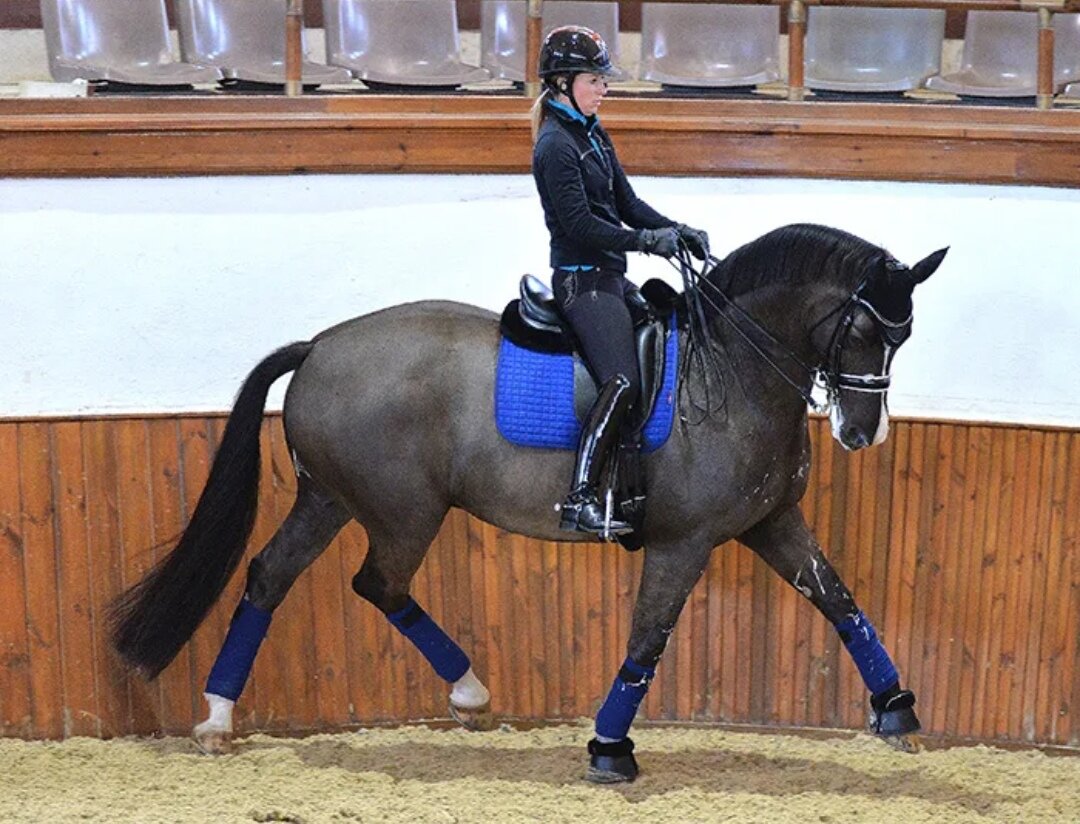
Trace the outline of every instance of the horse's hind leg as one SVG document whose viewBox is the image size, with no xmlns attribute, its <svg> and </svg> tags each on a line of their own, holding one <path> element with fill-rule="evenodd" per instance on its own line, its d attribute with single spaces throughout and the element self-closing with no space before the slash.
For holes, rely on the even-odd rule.
<svg viewBox="0 0 1080 824">
<path fill-rule="evenodd" d="M 268 629 L 272 612 L 282 601 L 295 580 L 326 548 L 350 517 L 348 511 L 338 502 L 323 493 L 302 477 L 295 502 L 288 516 L 262 551 L 249 564 L 245 593 L 233 616 L 229 631 L 210 674 L 204 695 L 209 705 L 209 717 L 194 728 L 195 741 L 205 753 L 222 753 L 231 747 L 233 708 L 246 683 L 258 649 Z"/>
<path fill-rule="evenodd" d="M 909 752 L 918 751 L 920 746 L 916 735 L 921 726 L 913 709 L 915 698 L 912 691 L 901 689 L 898 672 L 867 617 L 858 607 L 852 595 L 827 560 L 797 506 L 766 519 L 739 538 L 810 601 L 834 626 L 857 667 L 871 695 L 870 726 L 872 731 L 897 748 Z"/>
<path fill-rule="evenodd" d="M 409 594 L 410 584 L 438 529 L 445 511 L 438 518 L 426 519 L 413 515 L 408 526 L 401 524 L 395 530 L 368 528 L 369 550 L 361 568 L 352 581 L 354 591 L 384 613 L 393 626 L 413 644 L 440 677 L 450 685 L 449 708 L 451 715 L 466 728 L 477 730 L 491 729 L 495 724 L 490 708 L 490 693 L 474 672 L 466 654 Z M 432 520 L 424 529 L 418 522 Z"/>
</svg>

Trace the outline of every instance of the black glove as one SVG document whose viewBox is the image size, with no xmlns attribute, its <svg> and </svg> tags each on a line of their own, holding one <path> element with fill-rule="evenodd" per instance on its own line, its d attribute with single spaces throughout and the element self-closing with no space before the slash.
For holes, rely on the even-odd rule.
<svg viewBox="0 0 1080 824">
<path fill-rule="evenodd" d="M 679 235 L 674 227 L 666 227 L 664 228 L 639 230 L 637 237 L 637 247 L 639 251 L 657 255 L 667 258 L 674 256 L 678 250 Z"/>
<path fill-rule="evenodd" d="M 686 245 L 689 250 L 694 256 L 703 261 L 707 259 L 709 252 L 709 241 L 707 233 L 702 230 L 695 229 L 684 224 L 677 224 L 676 229 L 679 237 Z"/>
</svg>

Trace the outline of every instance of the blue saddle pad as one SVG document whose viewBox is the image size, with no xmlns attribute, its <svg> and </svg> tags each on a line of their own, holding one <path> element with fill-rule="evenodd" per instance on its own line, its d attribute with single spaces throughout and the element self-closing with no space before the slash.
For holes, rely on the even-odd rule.
<svg viewBox="0 0 1080 824">
<path fill-rule="evenodd" d="M 574 359 L 572 355 L 543 353 L 523 348 L 502 336 L 496 372 L 494 409 L 497 429 L 509 441 L 520 446 L 576 450 L 582 426 L 575 413 L 574 394 Z M 655 406 L 643 430 L 643 452 L 650 452 L 660 448 L 670 436 L 674 417 L 676 380 L 678 359 L 678 333 L 667 334 L 661 385 Z"/>
</svg>

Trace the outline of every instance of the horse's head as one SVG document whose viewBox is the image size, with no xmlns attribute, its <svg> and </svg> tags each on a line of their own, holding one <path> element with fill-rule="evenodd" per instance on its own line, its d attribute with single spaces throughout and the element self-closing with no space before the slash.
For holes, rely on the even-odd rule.
<svg viewBox="0 0 1080 824">
<path fill-rule="evenodd" d="M 926 280 L 938 268 L 948 249 L 941 249 L 909 268 L 887 255 L 883 255 L 841 306 L 828 313 L 814 328 L 815 344 L 825 354 L 819 372 L 828 392 L 833 435 L 845 449 L 854 450 L 883 442 L 888 432 L 887 396 L 892 359 L 900 345 L 910 336 L 912 323 L 912 294 L 916 285 Z"/>
</svg>

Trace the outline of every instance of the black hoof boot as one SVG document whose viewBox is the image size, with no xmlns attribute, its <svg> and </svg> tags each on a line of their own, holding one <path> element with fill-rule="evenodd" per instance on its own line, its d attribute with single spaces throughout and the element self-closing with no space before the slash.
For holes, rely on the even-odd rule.
<svg viewBox="0 0 1080 824">
<path fill-rule="evenodd" d="M 605 784 L 631 782 L 638 776 L 639 770 L 633 754 L 634 745 L 632 740 L 628 737 L 620 741 L 608 743 L 592 739 L 588 744 L 588 751 L 590 755 L 590 764 L 585 778 L 590 782 Z"/>
<path fill-rule="evenodd" d="M 921 730 L 921 725 L 913 709 L 915 702 L 915 694 L 909 690 L 903 690 L 896 684 L 883 692 L 871 697 L 871 709 L 869 719 L 869 727 L 872 732 L 883 737 L 908 736 Z"/>
</svg>

